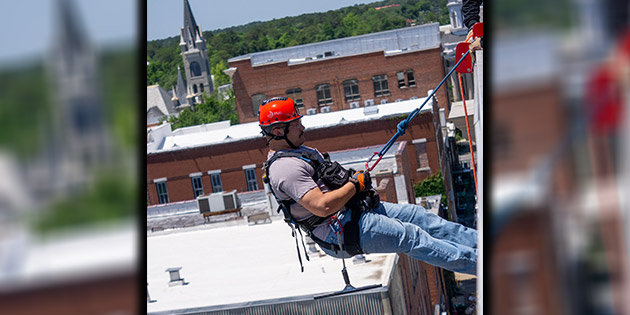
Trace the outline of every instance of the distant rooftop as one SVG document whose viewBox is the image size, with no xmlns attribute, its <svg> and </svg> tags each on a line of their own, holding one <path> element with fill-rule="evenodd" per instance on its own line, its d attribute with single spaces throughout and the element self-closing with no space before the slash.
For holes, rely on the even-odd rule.
<svg viewBox="0 0 630 315">
<path fill-rule="evenodd" d="M 227 61 L 232 62 L 250 59 L 253 67 L 271 63 L 288 62 L 289 65 L 322 60 L 328 58 L 344 57 L 373 52 L 384 51 L 386 55 L 392 55 L 440 47 L 440 39 L 439 22 L 422 25 L 344 38 L 260 52 L 253 53 L 235 57 Z"/>
<path fill-rule="evenodd" d="M 230 126 L 229 120 L 215 123 L 177 129 L 171 132 L 170 125 L 163 125 L 148 129 L 147 154 L 151 154 L 199 147 L 262 137 L 260 133 L 260 129 L 257 122 L 246 123 Z M 302 118 L 302 122 L 306 129 L 309 130 L 329 127 L 347 123 L 353 123 L 380 119 L 409 113 L 421 105 L 425 98 L 368 106 L 379 110 L 374 113 L 364 113 L 364 107 L 311 115 L 306 115 Z M 432 101 L 427 101 L 421 112 L 432 111 Z"/>
</svg>

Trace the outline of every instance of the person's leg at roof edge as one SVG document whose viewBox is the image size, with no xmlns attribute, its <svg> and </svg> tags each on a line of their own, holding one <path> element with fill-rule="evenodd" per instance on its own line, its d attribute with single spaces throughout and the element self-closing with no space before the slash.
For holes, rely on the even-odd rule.
<svg viewBox="0 0 630 315">
<path fill-rule="evenodd" d="M 457 272 L 469 274 L 476 274 L 477 246 L 477 231 L 444 219 L 432 213 L 417 205 L 381 202 L 378 206 L 363 214 L 359 222 L 360 232 L 360 245 L 365 254 L 376 253 L 404 253 L 414 258 L 442 268 Z M 339 221 L 345 225 L 350 219 L 352 209 L 339 214 Z M 331 231 L 325 241 L 332 244 L 337 244 L 337 235 Z M 326 253 L 334 257 L 341 258 L 340 254 L 330 250 L 322 249 Z M 351 257 L 346 252 L 344 257 Z"/>
</svg>

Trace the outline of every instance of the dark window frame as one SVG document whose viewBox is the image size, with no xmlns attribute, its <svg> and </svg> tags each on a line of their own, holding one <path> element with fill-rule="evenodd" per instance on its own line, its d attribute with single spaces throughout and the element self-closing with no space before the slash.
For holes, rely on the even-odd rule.
<svg viewBox="0 0 630 315">
<path fill-rule="evenodd" d="M 193 189 L 193 194 L 195 199 L 196 198 L 199 196 L 204 194 L 204 190 L 203 186 L 202 177 L 200 176 L 193 176 L 192 178 L 191 176 L 191 181 Z"/>
<path fill-rule="evenodd" d="M 201 67 L 199 63 L 196 61 L 192 61 L 190 64 L 190 71 L 191 77 L 197 77 L 202 75 Z"/>
<path fill-rule="evenodd" d="M 255 168 L 246 168 L 245 170 L 244 168 L 246 178 L 247 186 L 247 190 L 249 191 L 253 191 L 258 190 L 258 181 L 257 183 Z"/>
<path fill-rule="evenodd" d="M 388 96 L 391 94 L 390 93 L 388 85 L 388 78 L 386 74 L 380 74 L 382 75 L 377 75 L 372 77 L 373 84 L 374 90 L 374 96 L 377 97 L 384 96 Z"/>
<path fill-rule="evenodd" d="M 320 84 L 315 87 L 317 98 L 317 103 L 319 107 L 330 105 L 333 105 L 333 101 L 331 93 L 330 84 L 326 83 L 324 84 Z"/>
<path fill-rule="evenodd" d="M 287 96 L 292 99 L 294 100 L 296 106 L 301 109 L 304 108 L 304 104 L 302 94 L 302 89 L 300 88 L 293 88 L 295 89 L 290 89 L 286 91 Z"/>
<path fill-rule="evenodd" d="M 346 102 L 352 102 L 350 101 L 360 100 L 361 98 L 359 91 L 358 79 L 350 79 L 342 82 L 343 87 L 344 91 L 344 97 Z"/>
<path fill-rule="evenodd" d="M 221 174 L 219 173 L 212 173 L 210 174 L 211 180 L 212 191 L 216 193 L 217 192 L 221 192 L 223 191 L 221 178 Z"/>
<path fill-rule="evenodd" d="M 169 199 L 168 192 L 165 180 L 164 182 L 159 182 L 155 183 L 158 196 L 158 203 L 160 204 L 169 203 Z M 160 189 L 161 186 L 164 189 Z"/>
</svg>

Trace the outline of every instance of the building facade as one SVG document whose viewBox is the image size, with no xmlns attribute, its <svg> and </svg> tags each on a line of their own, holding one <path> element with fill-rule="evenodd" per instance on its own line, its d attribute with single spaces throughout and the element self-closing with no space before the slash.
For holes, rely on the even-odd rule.
<svg viewBox="0 0 630 315">
<path fill-rule="evenodd" d="M 254 132 L 253 136 L 247 139 L 236 141 L 221 141 L 217 143 L 173 150 L 154 150 L 147 153 L 147 184 L 149 205 L 195 199 L 199 194 L 206 194 L 211 192 L 236 190 L 240 192 L 259 190 L 263 189 L 262 180 L 262 164 L 267 158 L 268 149 L 264 138 Z M 323 128 L 307 128 L 305 132 L 307 140 L 306 145 L 317 148 L 322 152 L 344 150 L 375 145 L 384 145 L 394 134 L 401 117 L 397 116 L 352 123 L 342 123 Z M 409 174 L 404 177 L 409 178 L 409 191 L 413 191 L 412 184 L 438 172 L 440 167 L 432 114 L 430 111 L 423 111 L 415 118 L 405 134 L 397 139 L 406 142 L 405 163 L 409 163 Z M 185 137 L 195 137 L 195 135 L 185 135 Z M 248 127 L 242 124 L 238 127 Z M 253 126 L 257 129 L 255 122 Z"/>
<path fill-rule="evenodd" d="M 225 71 L 232 79 L 240 122 L 251 122 L 257 120 L 258 108 L 262 101 L 271 97 L 284 96 L 294 99 L 304 114 L 308 115 L 368 106 L 424 97 L 427 90 L 433 89 L 440 81 L 444 75 L 442 64 L 440 36 L 438 23 L 424 25 L 321 42 L 243 55 L 228 60 L 230 68 Z M 444 109 L 448 103 L 445 90 L 436 93 Z"/>
</svg>

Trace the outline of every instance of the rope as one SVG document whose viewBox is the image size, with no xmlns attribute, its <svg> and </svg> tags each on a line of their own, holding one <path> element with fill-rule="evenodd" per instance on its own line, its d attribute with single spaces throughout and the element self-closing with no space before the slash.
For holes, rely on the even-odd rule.
<svg viewBox="0 0 630 315">
<path fill-rule="evenodd" d="M 467 51 L 441 81 L 428 97 L 424 101 L 420 106 L 410 113 L 408 117 L 397 125 L 397 132 L 392 137 L 379 152 L 375 152 L 371 158 L 366 162 L 366 170 L 371 172 L 384 155 L 391 147 L 400 136 L 404 135 L 411 121 L 421 110 L 426 103 L 430 100 L 443 84 L 446 80 L 455 70 L 470 52 L 471 51 Z M 371 167 L 369 165 L 370 161 L 377 155 L 379 157 Z"/>
<path fill-rule="evenodd" d="M 476 191 L 478 191 L 477 182 L 476 165 L 473 151 L 472 140 L 470 130 L 468 117 L 466 105 L 465 100 L 465 96 L 463 86 L 462 84 L 461 73 L 458 72 L 458 77 L 460 88 L 465 115 L 466 127 L 468 136 L 468 140 L 471 158 L 472 160 L 472 166 L 471 168 L 473 172 L 475 184 Z"/>
</svg>

